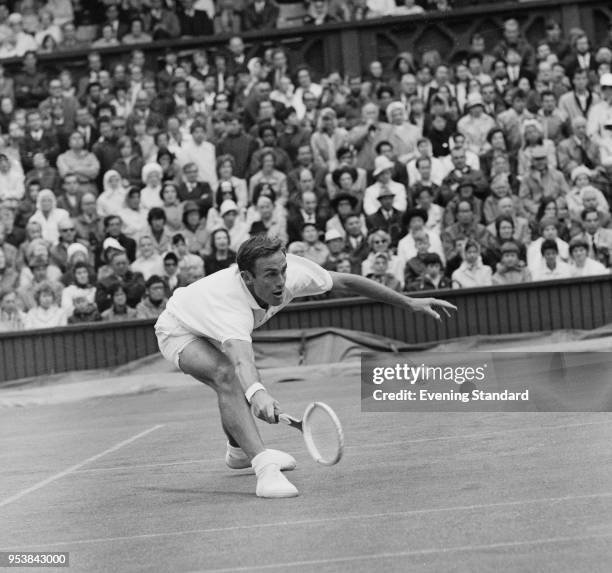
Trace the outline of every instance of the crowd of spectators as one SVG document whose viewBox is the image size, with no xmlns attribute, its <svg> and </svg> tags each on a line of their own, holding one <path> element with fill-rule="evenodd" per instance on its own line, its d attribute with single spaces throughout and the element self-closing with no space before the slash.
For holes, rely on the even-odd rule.
<svg viewBox="0 0 612 573">
<path fill-rule="evenodd" d="M 214 34 L 232 34 L 283 27 L 311 25 L 323 25 L 339 22 L 349 22 L 381 17 L 420 14 L 429 11 L 450 11 L 449 0 L 343 0 L 308 0 L 302 3 L 293 1 L 290 5 L 299 9 L 289 10 L 284 17 L 280 6 L 273 0 L 15 0 L 1 0 L 0 5 L 0 58 L 22 57 L 26 52 L 53 53 L 59 50 L 95 49 L 188 37 L 210 36 Z"/>
<path fill-rule="evenodd" d="M 145 52 L 134 47 L 127 60 L 107 67 L 97 51 L 88 54 L 88 70 L 79 78 L 64 70 L 52 74 L 40 66 L 34 51 L 25 52 L 22 71 L 11 75 L 0 68 L 0 330 L 54 327 L 70 323 L 157 317 L 174 289 L 232 265 L 241 242 L 258 232 L 281 237 L 290 252 L 310 259 L 331 270 L 361 274 L 401 292 L 449 288 L 479 287 L 610 273 L 612 238 L 610 211 L 612 192 L 612 39 L 595 51 L 583 30 L 571 30 L 565 37 L 556 21 L 548 22 L 545 36 L 533 47 L 521 34 L 516 20 L 506 21 L 499 44 L 487 47 L 481 35 L 473 36 L 464 60 L 449 65 L 435 51 L 424 54 L 400 53 L 388 68 L 374 60 L 360 76 L 330 71 L 318 79 L 306 65 L 290 67 L 287 53 L 280 47 L 250 59 L 240 35 L 231 37 L 226 52 L 180 54 L 169 48 L 158 71 L 145 65 Z"/>
</svg>

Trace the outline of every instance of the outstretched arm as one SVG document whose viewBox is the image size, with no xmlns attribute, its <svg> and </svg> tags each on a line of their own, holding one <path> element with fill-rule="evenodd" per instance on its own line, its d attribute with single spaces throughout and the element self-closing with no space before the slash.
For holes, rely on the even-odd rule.
<svg viewBox="0 0 612 573">
<path fill-rule="evenodd" d="M 333 282 L 332 292 L 340 294 L 350 294 L 367 297 L 367 298 L 416 312 L 423 312 L 438 320 L 442 320 L 439 314 L 433 307 L 441 308 L 448 316 L 450 316 L 449 310 L 456 310 L 456 306 L 444 300 L 433 298 L 414 298 L 403 295 L 370 279 L 361 276 L 345 273 L 330 272 Z"/>
</svg>

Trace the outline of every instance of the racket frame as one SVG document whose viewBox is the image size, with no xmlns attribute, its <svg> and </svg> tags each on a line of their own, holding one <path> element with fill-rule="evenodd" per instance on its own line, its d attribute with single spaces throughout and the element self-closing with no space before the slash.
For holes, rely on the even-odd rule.
<svg viewBox="0 0 612 573">
<path fill-rule="evenodd" d="M 306 408 L 302 420 L 293 417 L 284 413 L 278 413 L 278 421 L 286 424 L 302 432 L 307 449 L 312 458 L 321 465 L 326 466 L 331 466 L 337 464 L 343 456 L 344 446 L 344 434 L 341 423 L 339 419 L 331 407 L 322 402 L 312 402 Z M 312 436 L 312 431 L 308 421 L 311 414 L 316 408 L 320 408 L 328 415 L 335 427 L 338 446 L 336 454 L 333 458 L 327 459 L 322 456 L 317 447 Z"/>
</svg>

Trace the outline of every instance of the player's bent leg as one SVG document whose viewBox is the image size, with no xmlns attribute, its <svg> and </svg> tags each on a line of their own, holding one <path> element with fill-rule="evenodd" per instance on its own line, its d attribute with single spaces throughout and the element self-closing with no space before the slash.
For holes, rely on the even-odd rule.
<svg viewBox="0 0 612 573">
<path fill-rule="evenodd" d="M 198 339 L 189 343 L 180 353 L 179 366 L 183 372 L 210 386 L 216 391 L 224 430 L 235 438 L 248 457 L 257 476 L 256 494 L 260 497 L 271 498 L 284 498 L 298 496 L 298 490 L 281 473 L 281 468 L 276 451 L 266 450 L 255 425 L 255 421 L 236 377 L 233 366 L 225 355 L 211 343 L 204 339 Z"/>
<path fill-rule="evenodd" d="M 225 355 L 210 342 L 204 339 L 197 339 L 188 344 L 180 354 L 179 365 L 182 371 L 213 388 L 216 392 L 223 426 L 233 437 L 250 459 L 254 457 L 265 449 L 249 407 L 242 390 L 236 378 L 233 366 Z"/>
</svg>

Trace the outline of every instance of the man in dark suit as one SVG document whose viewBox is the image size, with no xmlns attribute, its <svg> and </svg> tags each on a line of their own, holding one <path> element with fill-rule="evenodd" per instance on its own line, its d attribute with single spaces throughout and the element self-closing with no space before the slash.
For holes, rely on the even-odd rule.
<svg viewBox="0 0 612 573">
<path fill-rule="evenodd" d="M 300 178 L 301 172 L 305 169 L 309 170 L 314 176 L 314 189 L 318 196 L 327 193 L 325 182 L 326 170 L 314 163 L 314 157 L 310 143 L 298 146 L 296 157 L 296 166 L 287 173 L 287 184 L 290 197 L 300 189 Z"/>
<path fill-rule="evenodd" d="M 531 83 L 535 78 L 533 71 L 523 65 L 521 59 L 520 53 L 515 48 L 509 48 L 506 54 L 506 71 L 510 86 L 517 87 L 520 79 L 524 77 L 528 79 Z"/>
<path fill-rule="evenodd" d="M 49 83 L 49 96 L 40 103 L 39 110 L 43 113 L 52 114 L 54 107 L 61 106 L 63 110 L 63 116 L 67 131 L 72 132 L 76 119 L 76 113 L 79 106 L 78 100 L 73 96 L 68 96 L 63 94 L 62 85 L 59 78 L 54 78 Z"/>
<path fill-rule="evenodd" d="M 251 0 L 245 8 L 243 14 L 243 27 L 245 31 L 263 30 L 276 28 L 280 10 L 278 5 L 272 0 Z"/>
<path fill-rule="evenodd" d="M 274 117 L 280 117 L 285 109 L 285 106 L 280 102 L 270 100 L 271 86 L 269 82 L 265 81 L 261 81 L 254 87 L 245 104 L 244 113 L 244 121 L 245 127 L 248 131 L 257 123 L 260 117 L 259 111 L 261 102 L 264 101 L 270 101 L 274 109 Z"/>
<path fill-rule="evenodd" d="M 403 237 L 402 212 L 392 206 L 395 195 L 389 188 L 383 187 L 379 193 L 378 198 L 381 205 L 379 209 L 373 214 L 366 218 L 366 223 L 369 233 L 380 230 L 384 231 L 390 235 L 391 239 L 391 246 L 396 247 L 402 235 Z"/>
<path fill-rule="evenodd" d="M 87 108 L 79 108 L 76 113 L 76 124 L 75 131 L 78 131 L 83 136 L 85 149 L 91 151 L 93 147 L 98 141 L 100 137 L 99 131 L 93 126 L 93 120 L 89 111 Z"/>
<path fill-rule="evenodd" d="M 575 43 L 575 51 L 564 61 L 564 65 L 568 77 L 572 77 L 577 69 L 585 70 L 587 73 L 596 72 L 597 68 L 597 63 L 594 55 L 590 49 L 590 42 L 588 37 L 585 33 L 576 38 Z"/>
<path fill-rule="evenodd" d="M 213 35 L 213 23 L 206 12 L 201 10 L 194 9 L 194 0 L 181 0 L 183 10 L 178 13 L 179 22 L 181 31 L 181 36 L 189 36 L 193 37 Z"/>
<path fill-rule="evenodd" d="M 191 162 L 184 165 L 183 170 L 183 181 L 178 187 L 177 192 L 180 201 L 195 201 L 203 214 L 205 216 L 214 203 L 214 193 L 208 182 L 198 182 L 198 166 Z"/>
<path fill-rule="evenodd" d="M 178 53 L 170 48 L 168 48 L 165 53 L 164 58 L 164 66 L 156 75 L 157 87 L 161 93 L 170 93 L 172 88 L 172 84 L 175 76 L 173 76 L 178 65 Z"/>
<path fill-rule="evenodd" d="M 234 176 L 241 178 L 245 178 L 253 155 L 259 148 L 256 139 L 244 132 L 242 123 L 238 115 L 232 113 L 228 118 L 226 134 L 216 145 L 217 157 L 227 154 L 233 157 L 235 162 L 234 169 Z"/>
<path fill-rule="evenodd" d="M 347 252 L 351 261 L 352 271 L 356 274 L 361 274 L 361 264 L 367 257 L 369 253 L 369 247 L 366 236 L 362 233 L 360 217 L 356 214 L 351 214 L 344 220 L 344 227 L 346 234 L 346 246 Z"/>
<path fill-rule="evenodd" d="M 239 36 L 235 36 L 230 38 L 228 46 L 227 69 L 228 75 L 236 75 L 239 70 L 246 70 L 246 66 L 248 61 L 245 52 L 245 46 L 242 40 Z"/>
<path fill-rule="evenodd" d="M 129 31 L 129 25 L 125 18 L 125 14 L 119 11 L 119 6 L 116 4 L 110 4 L 106 9 L 106 21 L 102 25 L 110 25 L 113 30 L 115 37 L 120 41 Z"/>
<path fill-rule="evenodd" d="M 33 157 L 38 153 L 43 153 L 47 158 L 50 163 L 54 164 L 60 151 L 59 144 L 55 135 L 50 131 L 43 129 L 42 119 L 39 111 L 30 111 L 27 116 L 28 123 L 26 133 L 19 146 L 21 162 L 25 173 L 34 168 Z"/>
<path fill-rule="evenodd" d="M 305 223 L 309 223 L 313 224 L 321 237 L 325 231 L 326 219 L 317 214 L 318 203 L 316 194 L 312 191 L 307 191 L 302 193 L 297 204 L 293 203 L 290 207 L 287 222 L 287 229 L 289 242 L 300 241 L 302 237 L 301 231 Z"/>
</svg>

